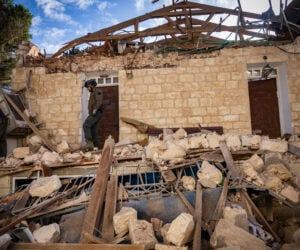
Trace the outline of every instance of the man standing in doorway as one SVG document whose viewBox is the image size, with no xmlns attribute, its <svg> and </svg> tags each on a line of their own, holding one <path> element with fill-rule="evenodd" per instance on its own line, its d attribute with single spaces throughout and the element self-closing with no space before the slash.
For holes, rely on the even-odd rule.
<svg viewBox="0 0 300 250">
<path fill-rule="evenodd" d="M 90 95 L 88 103 L 88 116 L 83 124 L 83 128 L 86 141 L 86 144 L 87 148 L 91 150 L 95 147 L 99 148 L 100 146 L 99 138 L 98 133 L 99 125 L 102 114 L 103 94 L 101 90 L 96 88 L 97 82 L 93 79 L 85 82 L 85 86 L 88 90 L 90 93 Z"/>
<path fill-rule="evenodd" d="M 6 135 L 7 131 L 8 119 L 5 115 L 1 108 L 0 109 L 0 157 L 6 157 L 7 153 L 7 146 Z"/>
</svg>

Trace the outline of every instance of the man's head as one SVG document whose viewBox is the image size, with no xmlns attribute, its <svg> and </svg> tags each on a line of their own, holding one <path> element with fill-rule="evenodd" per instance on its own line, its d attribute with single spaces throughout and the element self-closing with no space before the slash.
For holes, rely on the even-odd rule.
<svg viewBox="0 0 300 250">
<path fill-rule="evenodd" d="M 94 79 L 93 79 L 86 81 L 84 85 L 89 91 L 91 91 L 96 87 L 97 83 Z"/>
</svg>

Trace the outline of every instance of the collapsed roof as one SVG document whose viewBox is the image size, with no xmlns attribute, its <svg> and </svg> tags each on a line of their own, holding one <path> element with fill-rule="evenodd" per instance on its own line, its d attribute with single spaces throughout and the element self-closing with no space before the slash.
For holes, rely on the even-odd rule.
<svg viewBox="0 0 300 250">
<path fill-rule="evenodd" d="M 299 1 L 293 0 L 288 6 L 282 7 L 279 15 L 275 16 L 270 0 L 270 8 L 265 12 L 261 14 L 262 15 L 243 11 L 239 0 L 235 9 L 231 9 L 191 2 L 186 0 L 178 2 L 173 0 L 173 4 L 140 16 L 106 28 L 97 31 L 78 38 L 67 43 L 52 56 L 52 58 L 58 57 L 69 50 L 84 44 L 90 45 L 92 49 L 99 48 L 104 51 L 109 50 L 118 53 L 125 53 L 120 47 L 130 44 L 140 47 L 151 46 L 163 51 L 171 51 L 173 50 L 190 53 L 199 53 L 222 48 L 228 46 L 240 46 L 271 43 L 285 41 L 292 42 L 300 33 L 300 17 L 299 13 L 300 5 Z M 143 27 L 149 27 L 144 30 Z"/>
</svg>

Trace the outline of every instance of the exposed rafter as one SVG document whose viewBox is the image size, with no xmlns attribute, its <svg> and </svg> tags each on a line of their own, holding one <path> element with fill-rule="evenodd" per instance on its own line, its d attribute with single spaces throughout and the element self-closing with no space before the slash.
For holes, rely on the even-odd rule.
<svg viewBox="0 0 300 250">
<path fill-rule="evenodd" d="M 229 42 L 228 36 L 232 34 L 233 39 L 231 41 L 239 42 L 246 39 L 259 40 L 273 40 L 278 39 L 275 31 L 272 27 L 270 20 L 263 20 L 261 15 L 243 11 L 240 5 L 234 9 L 230 9 L 186 1 L 177 2 L 173 4 L 143 15 L 95 32 L 85 35 L 67 43 L 51 57 L 58 57 L 63 53 L 73 47 L 94 42 L 106 44 L 105 47 L 111 46 L 121 40 L 128 43 L 133 42 L 141 44 L 152 44 L 154 39 L 156 43 L 166 44 L 168 42 L 188 42 L 189 49 L 195 49 L 195 46 L 202 48 L 205 43 L 201 44 L 204 38 L 217 46 L 221 42 Z M 158 26 L 153 26 L 143 30 L 141 28 L 143 22 L 158 19 L 163 23 Z"/>
</svg>

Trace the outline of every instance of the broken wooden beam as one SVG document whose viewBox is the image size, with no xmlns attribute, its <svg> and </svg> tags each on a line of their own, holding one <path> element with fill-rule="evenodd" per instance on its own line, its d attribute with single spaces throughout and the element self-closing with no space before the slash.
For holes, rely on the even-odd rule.
<svg viewBox="0 0 300 250">
<path fill-rule="evenodd" d="M 242 198 L 244 198 L 245 202 L 249 203 L 248 204 L 251 208 L 255 215 L 257 216 L 258 220 L 269 233 L 271 233 L 271 234 L 277 242 L 281 242 L 280 238 L 279 237 L 274 231 L 270 225 L 259 210 L 256 206 L 252 200 L 249 196 L 247 192 L 247 191 L 242 189 L 241 192 Z"/>
<path fill-rule="evenodd" d="M 229 150 L 225 141 L 220 141 L 219 145 L 226 163 L 226 165 L 230 172 L 231 177 L 233 177 L 235 179 L 239 179 L 240 175 L 240 171 L 239 170 L 234 163 L 234 161 L 231 152 Z"/>
<path fill-rule="evenodd" d="M 94 250 L 142 250 L 146 249 L 143 246 L 130 244 L 83 244 L 77 243 L 79 244 L 73 243 L 11 243 L 9 247 L 9 250 L 47 250 L 51 249 L 60 250 L 87 250 L 85 249 Z"/>
<path fill-rule="evenodd" d="M 121 117 L 120 119 L 124 122 L 129 124 L 132 125 L 138 129 L 138 131 L 142 133 L 142 134 L 146 134 L 148 132 L 149 128 L 153 128 L 156 129 L 156 127 L 145 123 L 131 118 Z"/>
<path fill-rule="evenodd" d="M 6 100 L 10 103 L 15 110 L 23 119 L 36 135 L 40 137 L 46 147 L 47 147 L 51 150 L 55 152 L 56 152 L 56 150 L 54 146 L 42 135 L 38 129 L 30 120 L 18 107 L 14 102 L 9 96 L 10 95 L 5 94 L 5 96 Z"/>
<path fill-rule="evenodd" d="M 109 242 L 110 243 L 112 242 L 114 238 L 114 234 L 113 217 L 116 212 L 117 201 L 118 181 L 118 176 L 116 175 L 111 175 L 110 179 L 108 183 L 107 191 L 106 195 L 104 212 L 102 230 L 102 237 L 105 242 Z"/>
<path fill-rule="evenodd" d="M 194 214 L 195 226 L 193 241 L 193 250 L 201 250 L 201 240 L 202 214 L 202 189 L 201 185 L 199 181 L 197 181 L 196 188 L 195 210 Z"/>
<path fill-rule="evenodd" d="M 104 144 L 102 156 L 100 160 L 98 169 L 96 173 L 95 181 L 93 186 L 93 190 L 91 194 L 90 202 L 84 219 L 80 241 L 82 243 L 87 243 L 90 241 L 84 235 L 87 234 L 94 235 L 95 230 L 98 229 L 99 224 L 102 213 L 105 197 L 106 190 L 108 181 L 110 168 L 113 160 L 113 154 L 115 142 L 113 138 L 107 138 Z"/>
</svg>

